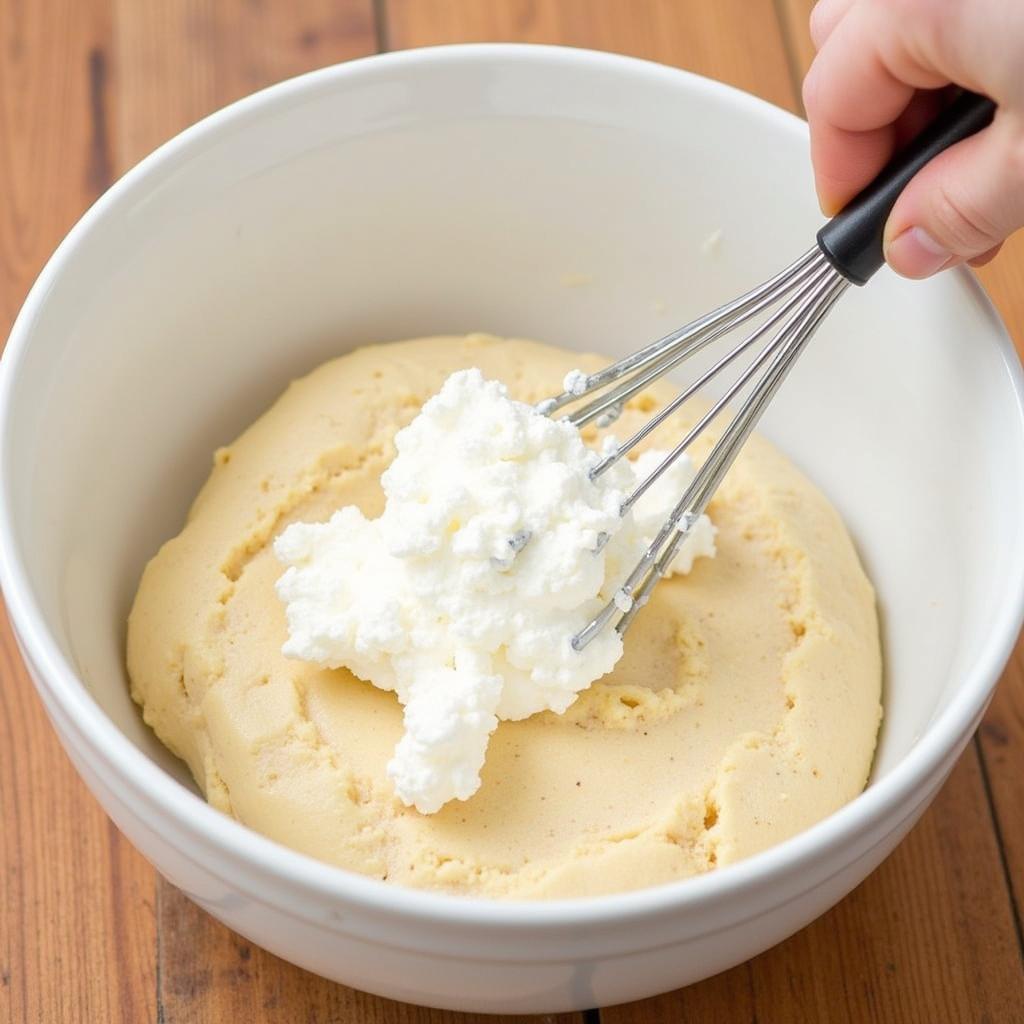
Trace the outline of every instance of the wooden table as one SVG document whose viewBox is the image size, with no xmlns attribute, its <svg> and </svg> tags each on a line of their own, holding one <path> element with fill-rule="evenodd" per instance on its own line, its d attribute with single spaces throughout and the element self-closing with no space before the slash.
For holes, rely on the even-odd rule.
<svg viewBox="0 0 1024 1024">
<path fill-rule="evenodd" d="M 264 85 L 309 69 L 381 50 L 457 41 L 512 40 L 578 45 L 639 55 L 725 80 L 791 109 L 799 109 L 799 81 L 812 53 L 805 26 L 811 0 L 159 0 L 0 0 L 0 318 L 9 325 L 34 277 L 64 232 L 103 189 L 154 146 L 208 112 Z M 479 1019 L 392 1003 L 318 979 L 254 947 L 211 919 L 156 874 L 106 819 L 62 754 L 6 631 L 0 635 L 0 878 L 0 1020 L 22 1022 L 339 1022 L 406 1024 Z M 1019 645 L 983 726 L 930 811 L 892 857 L 842 904 L 798 935 L 745 965 L 684 990 L 640 1003 L 556 1018 L 560 1022 L 634 1024 L 661 1022 L 1024 1022 L 1022 911 L 1024 907 L 1024 646 Z M 1024 341 L 1024 238 L 1018 238 L 982 276 L 1021 346 Z"/>
</svg>

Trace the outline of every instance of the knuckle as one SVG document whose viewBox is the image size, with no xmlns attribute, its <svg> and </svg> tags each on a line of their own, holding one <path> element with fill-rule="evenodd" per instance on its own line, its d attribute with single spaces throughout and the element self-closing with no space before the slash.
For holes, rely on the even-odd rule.
<svg viewBox="0 0 1024 1024">
<path fill-rule="evenodd" d="M 943 51 L 947 32 L 958 20 L 956 9 L 963 0 L 887 0 L 870 0 L 878 17 L 879 24 L 888 26 L 889 32 L 901 38 L 905 48 L 920 60 L 924 60 L 925 54 L 934 55 Z"/>
<path fill-rule="evenodd" d="M 887 12 L 893 21 L 905 29 L 942 22 L 943 15 L 948 13 L 949 4 L 947 0 L 873 0 L 874 6 Z M 912 18 L 913 22 L 904 21 L 908 18 Z"/>
<path fill-rule="evenodd" d="M 940 184 L 936 189 L 933 199 L 934 213 L 942 234 L 942 240 L 956 256 L 971 256 L 987 250 L 1001 239 L 1001 234 L 990 216 L 976 204 L 963 195 L 954 193 L 948 185 Z"/>
</svg>

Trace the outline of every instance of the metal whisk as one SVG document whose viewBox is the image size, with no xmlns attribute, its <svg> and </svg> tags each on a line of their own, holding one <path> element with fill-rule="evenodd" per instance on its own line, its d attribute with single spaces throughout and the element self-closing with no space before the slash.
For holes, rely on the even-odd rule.
<svg viewBox="0 0 1024 1024">
<path fill-rule="evenodd" d="M 984 97 L 963 91 L 941 116 L 910 144 L 849 205 L 818 232 L 816 245 L 782 272 L 748 292 L 585 379 L 585 385 L 539 403 L 537 410 L 548 415 L 581 399 L 591 399 L 567 418 L 579 427 L 596 420 L 601 427 L 613 423 L 631 397 L 705 347 L 763 315 L 767 317 L 590 472 L 594 479 L 622 458 L 705 385 L 746 353 L 754 355 L 744 370 L 653 471 L 625 500 L 621 510 L 624 515 L 730 402 L 746 391 L 746 397 L 664 524 L 614 598 L 571 640 L 574 648 L 581 651 L 614 618 L 620 635 L 625 631 L 666 572 L 762 414 L 822 321 L 850 284 L 864 285 L 883 264 L 882 236 L 885 223 L 900 193 L 918 170 L 946 148 L 984 128 L 994 117 L 995 105 Z"/>
</svg>

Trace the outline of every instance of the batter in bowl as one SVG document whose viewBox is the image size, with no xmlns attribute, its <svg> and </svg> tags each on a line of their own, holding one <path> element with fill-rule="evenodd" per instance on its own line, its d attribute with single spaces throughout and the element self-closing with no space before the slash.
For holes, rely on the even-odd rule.
<svg viewBox="0 0 1024 1024">
<path fill-rule="evenodd" d="M 566 712 L 501 723 L 491 738 L 479 791 L 428 816 L 400 803 L 385 770 L 402 732 L 402 710 L 396 698 L 341 669 L 329 670 L 282 656 L 288 626 L 274 585 L 283 571 L 272 542 L 290 523 L 324 521 L 342 506 L 357 505 L 368 518 L 379 515 L 384 500 L 378 479 L 393 457 L 393 438 L 453 371 L 473 366 L 508 385 L 512 396 L 532 403 L 558 391 L 568 370 L 595 370 L 605 361 L 531 342 L 476 336 L 428 339 L 364 348 L 326 364 L 296 383 L 233 444 L 215 453 L 213 473 L 192 507 L 186 527 L 146 567 L 129 621 L 128 662 L 133 694 L 160 739 L 187 762 L 210 803 L 281 843 L 342 867 L 400 884 L 501 898 L 569 897 L 620 891 L 693 875 L 736 861 L 799 832 L 854 798 L 867 781 L 880 718 L 880 649 L 873 593 L 842 522 L 824 497 L 765 440 L 751 438 L 708 511 L 717 529 L 717 557 L 697 560 L 689 574 L 664 581 L 626 636 L 625 653 L 612 672 L 583 692 Z M 674 392 L 663 383 L 636 397 L 613 429 L 626 437 Z M 678 414 L 651 438 L 652 447 L 670 448 L 689 420 Z M 715 436 L 712 430 L 694 454 L 698 462 Z"/>
</svg>

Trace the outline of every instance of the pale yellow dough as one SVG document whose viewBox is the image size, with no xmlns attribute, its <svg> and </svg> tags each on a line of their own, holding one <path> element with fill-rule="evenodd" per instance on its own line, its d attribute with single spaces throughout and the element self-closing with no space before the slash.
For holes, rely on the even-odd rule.
<svg viewBox="0 0 1024 1024">
<path fill-rule="evenodd" d="M 186 527 L 146 567 L 129 621 L 128 660 L 133 696 L 161 740 L 186 761 L 211 804 L 279 842 L 345 868 L 404 885 L 504 898 L 574 897 L 642 887 L 707 871 L 765 849 L 829 815 L 861 791 L 868 776 L 880 718 L 880 650 L 874 595 L 840 518 L 823 496 L 765 440 L 752 438 L 709 510 L 718 530 L 718 556 L 700 560 L 690 575 L 663 582 L 627 636 L 626 653 L 615 672 L 584 693 L 568 713 L 500 724 L 491 741 L 479 793 L 427 817 L 397 803 L 384 769 L 402 729 L 397 698 L 349 675 L 282 658 L 286 621 L 273 584 L 282 570 L 269 547 L 274 536 L 293 520 L 323 520 L 341 505 L 356 504 L 370 517 L 382 510 L 379 476 L 393 455 L 392 438 L 453 370 L 473 366 L 507 383 L 514 396 L 532 402 L 556 392 L 569 368 L 598 368 L 604 360 L 530 342 L 475 335 L 465 338 L 435 338 L 364 348 L 328 363 L 297 382 L 233 444 L 216 452 L 212 474 L 193 505 Z M 673 392 L 663 384 L 635 399 L 614 431 L 623 437 Z M 669 448 L 686 421 L 677 418 L 653 442 Z"/>
</svg>

